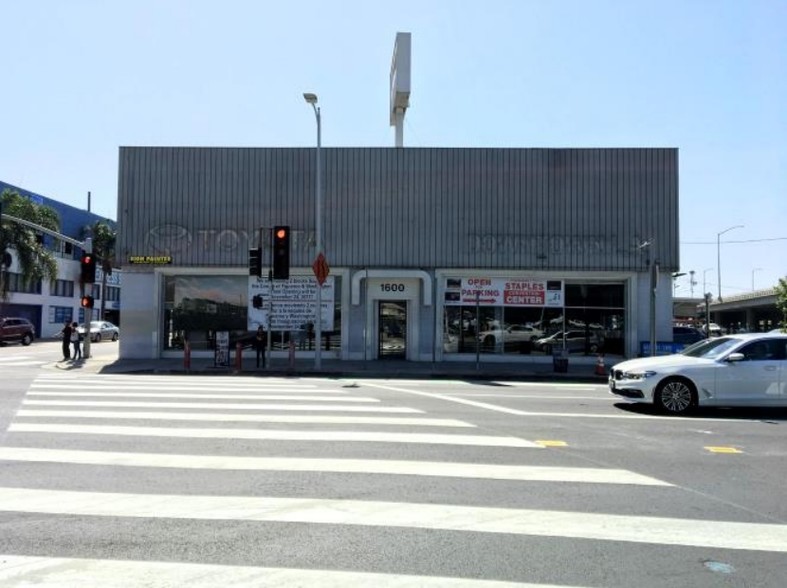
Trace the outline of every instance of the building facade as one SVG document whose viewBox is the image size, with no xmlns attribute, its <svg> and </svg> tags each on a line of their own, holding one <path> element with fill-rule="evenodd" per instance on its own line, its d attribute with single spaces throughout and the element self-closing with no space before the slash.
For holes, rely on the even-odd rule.
<svg viewBox="0 0 787 588">
<path fill-rule="evenodd" d="M 678 154 L 676 149 L 323 148 L 323 249 L 331 272 L 322 287 L 323 358 L 376 360 L 394 356 L 412 361 L 542 361 L 559 347 L 592 361 L 597 353 L 631 357 L 650 334 L 652 302 L 658 340 L 671 340 L 672 298 L 670 275 L 679 268 L 678 217 Z M 194 353 L 212 353 L 219 331 L 239 340 L 258 325 L 270 326 L 274 352 L 313 355 L 316 281 L 314 277 L 316 210 L 316 150 L 304 148 L 178 148 L 124 147 L 120 149 L 118 209 L 118 258 L 123 267 L 124 330 L 120 348 L 121 358 L 157 358 L 180 353 L 187 339 Z M 270 228 L 278 224 L 291 227 L 291 279 L 282 282 L 248 276 L 248 250 L 261 245 L 265 261 L 270 255 Z"/>
<path fill-rule="evenodd" d="M 42 242 L 57 257 L 58 275 L 55 282 L 41 281 L 26 284 L 21 277 L 16 252 L 10 251 L 12 262 L 5 270 L 9 283 L 9 295 L 7 300 L 0 302 L 0 315 L 26 318 L 34 324 L 37 338 L 51 338 L 61 330 L 65 321 L 84 322 L 84 311 L 79 304 L 82 293 L 80 283 L 80 259 L 82 252 L 80 248 L 46 235 L 41 235 Z M 84 240 L 86 228 L 100 221 L 114 225 L 112 221 L 90 212 L 0 181 L 0 194 L 6 190 L 16 192 L 39 205 L 44 205 L 56 211 L 60 219 L 60 233 L 77 240 Z M 107 286 L 103 303 L 105 313 L 103 319 L 119 324 L 121 275 L 114 271 L 107 278 Z M 95 301 L 95 309 L 102 308 L 102 273 L 100 267 L 92 291 Z M 93 318 L 98 318 L 96 309 Z"/>
</svg>

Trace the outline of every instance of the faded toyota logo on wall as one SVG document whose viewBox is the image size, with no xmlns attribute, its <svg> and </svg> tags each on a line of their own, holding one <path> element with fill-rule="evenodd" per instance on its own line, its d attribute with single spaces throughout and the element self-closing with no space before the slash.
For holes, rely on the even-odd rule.
<svg viewBox="0 0 787 588">
<path fill-rule="evenodd" d="M 145 244 L 149 251 L 166 256 L 189 251 L 208 252 L 228 252 L 260 246 L 264 249 L 270 249 L 270 239 L 266 236 L 260 241 L 260 231 L 256 229 L 215 229 L 199 228 L 192 231 L 180 225 L 170 223 L 155 226 L 148 231 Z M 305 251 L 315 243 L 313 231 L 291 230 L 290 251 Z"/>
<path fill-rule="evenodd" d="M 146 246 L 151 250 L 155 252 L 170 255 L 188 250 L 192 244 L 192 237 L 187 228 L 174 224 L 157 225 L 148 232 Z"/>
</svg>

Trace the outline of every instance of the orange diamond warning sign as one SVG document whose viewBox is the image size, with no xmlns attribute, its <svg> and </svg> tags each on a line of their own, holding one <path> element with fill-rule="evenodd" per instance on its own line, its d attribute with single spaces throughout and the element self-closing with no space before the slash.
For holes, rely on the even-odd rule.
<svg viewBox="0 0 787 588">
<path fill-rule="evenodd" d="M 320 253 L 312 265 L 313 270 L 319 285 L 322 286 L 326 279 L 329 274 L 330 270 L 326 259 L 322 252 Z"/>
</svg>

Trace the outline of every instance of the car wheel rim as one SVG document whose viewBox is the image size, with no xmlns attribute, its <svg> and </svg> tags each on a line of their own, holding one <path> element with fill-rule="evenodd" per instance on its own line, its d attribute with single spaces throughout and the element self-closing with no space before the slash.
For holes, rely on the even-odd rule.
<svg viewBox="0 0 787 588">
<path fill-rule="evenodd" d="M 665 409 L 671 412 L 683 412 L 691 405 L 692 397 L 690 389 L 685 384 L 678 382 L 673 382 L 666 385 L 662 391 L 661 396 L 661 402 Z"/>
</svg>

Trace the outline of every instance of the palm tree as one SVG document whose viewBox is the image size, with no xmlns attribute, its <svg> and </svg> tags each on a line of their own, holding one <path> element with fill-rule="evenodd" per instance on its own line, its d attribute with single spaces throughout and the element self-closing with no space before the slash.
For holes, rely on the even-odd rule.
<svg viewBox="0 0 787 588">
<path fill-rule="evenodd" d="M 96 221 L 93 225 L 84 228 L 83 233 L 92 237 L 92 253 L 100 260 L 102 272 L 100 319 L 104 320 L 106 293 L 107 276 L 111 274 L 116 261 L 115 256 L 115 247 L 117 236 L 117 232 L 109 223 L 109 221 Z"/>
<path fill-rule="evenodd" d="M 5 220 L 0 223 L 0 254 L 5 258 L 5 253 L 12 249 L 15 251 L 22 279 L 26 283 L 34 283 L 43 279 L 53 282 L 57 279 L 58 271 L 57 262 L 52 252 L 46 249 L 35 230 L 20 223 Z M 55 232 L 59 232 L 60 220 L 56 211 L 49 207 L 37 204 L 15 191 L 7 189 L 0 196 L 4 214 L 34 223 Z M 9 281 L 6 267 L 4 263 L 0 272 L 0 297 L 3 302 L 8 301 L 9 289 Z"/>
</svg>

